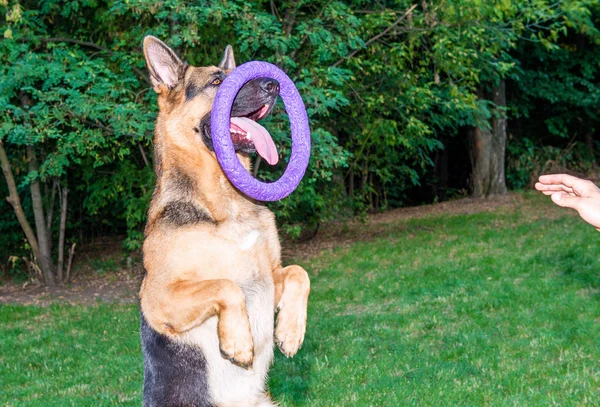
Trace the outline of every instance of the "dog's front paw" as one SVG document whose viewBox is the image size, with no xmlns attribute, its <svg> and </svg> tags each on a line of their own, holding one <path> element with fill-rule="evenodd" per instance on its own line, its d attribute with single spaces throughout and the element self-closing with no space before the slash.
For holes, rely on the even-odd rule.
<svg viewBox="0 0 600 407">
<path fill-rule="evenodd" d="M 287 304 L 282 301 L 276 324 L 275 335 L 275 340 L 282 353 L 288 357 L 293 357 L 301 347 L 303 342 L 306 329 L 307 312 L 306 305 L 299 298 L 291 304 Z"/>
<path fill-rule="evenodd" d="M 220 350 L 221 354 L 224 358 L 237 365 L 245 369 L 248 369 L 252 367 L 254 355 L 253 352 L 253 344 L 250 339 L 250 343 L 242 341 L 241 343 L 237 343 L 233 341 L 229 343 L 220 342 Z"/>
<path fill-rule="evenodd" d="M 245 321 L 232 321 L 232 323 L 227 323 L 230 321 L 220 321 L 219 328 L 219 345 L 221 354 L 224 358 L 245 369 L 248 369 L 252 367 L 254 355 L 254 345 L 247 317 Z"/>
</svg>

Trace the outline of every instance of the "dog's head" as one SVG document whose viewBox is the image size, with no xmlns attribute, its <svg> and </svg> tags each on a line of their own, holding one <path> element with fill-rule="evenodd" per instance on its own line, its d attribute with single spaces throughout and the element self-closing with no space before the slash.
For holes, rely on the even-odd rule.
<svg viewBox="0 0 600 407">
<path fill-rule="evenodd" d="M 180 60 L 173 50 L 155 37 L 147 36 L 144 40 L 144 52 L 154 90 L 159 94 L 159 119 L 157 124 L 176 144 L 186 148 L 198 148 L 213 151 L 210 118 L 213 102 L 219 86 L 236 65 L 232 48 L 228 45 L 219 66 L 193 67 Z M 246 83 L 241 89 L 234 100 L 231 111 L 230 132 L 235 150 L 239 153 L 251 153 L 258 152 L 269 164 L 275 164 L 278 159 L 276 148 L 267 130 L 256 122 L 264 118 L 271 112 L 279 92 L 279 84 L 276 80 L 268 78 L 257 78 Z"/>
</svg>

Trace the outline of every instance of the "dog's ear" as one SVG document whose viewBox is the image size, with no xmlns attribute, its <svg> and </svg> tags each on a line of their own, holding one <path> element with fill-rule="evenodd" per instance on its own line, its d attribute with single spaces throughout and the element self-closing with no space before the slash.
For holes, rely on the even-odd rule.
<svg viewBox="0 0 600 407">
<path fill-rule="evenodd" d="M 226 73 L 230 73 L 232 70 L 236 68 L 236 65 L 232 46 L 231 45 L 227 45 L 222 59 L 218 66 L 219 68 L 223 69 Z"/>
<path fill-rule="evenodd" d="M 156 91 L 160 93 L 160 89 L 161 85 L 166 85 L 169 89 L 173 89 L 177 84 L 180 77 L 183 64 L 174 52 L 164 43 L 155 37 L 151 36 L 145 36 L 143 45 L 144 53 L 149 71 L 151 81 Z"/>
</svg>

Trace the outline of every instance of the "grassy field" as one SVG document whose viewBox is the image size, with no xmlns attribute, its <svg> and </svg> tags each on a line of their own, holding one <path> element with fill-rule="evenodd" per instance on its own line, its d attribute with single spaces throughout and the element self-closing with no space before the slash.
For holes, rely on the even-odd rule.
<svg viewBox="0 0 600 407">
<path fill-rule="evenodd" d="M 471 215 L 430 217 L 384 224 L 378 238 L 337 249 L 303 263 L 313 279 L 309 313 L 309 326 L 304 347 L 295 359 L 286 359 L 278 354 L 269 381 L 271 393 L 284 406 L 519 406 L 563 406 L 600 405 L 600 234 L 565 210 L 554 209 L 541 197 L 526 194 L 516 207 Z M 138 311 L 136 306 L 101 304 L 92 307 L 56 305 L 48 307 L 0 306 L 0 406 L 139 406 L 141 398 L 142 366 L 138 337 Z"/>
</svg>

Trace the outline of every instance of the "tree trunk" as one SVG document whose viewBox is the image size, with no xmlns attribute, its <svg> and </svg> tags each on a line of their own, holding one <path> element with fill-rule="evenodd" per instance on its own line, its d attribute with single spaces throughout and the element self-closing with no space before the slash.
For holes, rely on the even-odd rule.
<svg viewBox="0 0 600 407">
<path fill-rule="evenodd" d="M 596 174 L 598 169 L 594 149 L 594 142 L 592 132 L 589 130 L 587 130 L 584 135 L 586 146 L 588 150 L 592 160 L 592 169 L 594 173 L 594 175 Z M 591 128 L 591 124 L 590 122 L 590 126 Z"/>
<path fill-rule="evenodd" d="M 472 196 L 477 197 L 486 196 L 489 190 L 490 180 L 490 161 L 492 145 L 492 134 L 490 128 L 474 127 L 469 131 L 470 151 L 470 157 L 472 168 L 470 183 Z"/>
<path fill-rule="evenodd" d="M 66 270 L 65 283 L 69 283 L 71 279 L 71 275 L 70 271 L 71 271 L 72 262 L 76 245 L 74 242 L 69 251 L 69 256 Z"/>
<path fill-rule="evenodd" d="M 348 194 L 352 199 L 354 196 L 354 172 L 355 171 L 351 170 L 350 171 L 348 179 Z"/>
<path fill-rule="evenodd" d="M 39 179 L 35 178 L 31 183 L 30 186 L 34 216 L 39 247 L 39 256 L 38 260 L 46 285 L 51 286 L 55 286 L 54 271 L 54 267 L 52 260 L 48 236 L 45 221 L 42 198 L 40 188 Z M 38 171 L 37 159 L 32 147 L 28 146 L 27 151 L 30 172 L 34 171 Z"/>
<path fill-rule="evenodd" d="M 501 80 L 498 86 L 493 89 L 492 100 L 498 110 L 492 120 L 492 145 L 490 165 L 490 188 L 487 195 L 503 195 L 507 193 L 505 177 L 505 160 L 506 140 L 507 120 L 505 111 L 506 105 L 506 100 L 505 81 Z"/>
<path fill-rule="evenodd" d="M 59 283 L 66 282 L 63 278 L 64 252 L 64 245 L 66 228 L 67 208 L 67 201 L 68 189 L 65 187 L 63 187 L 61 197 L 61 208 L 60 229 L 59 233 L 58 256 L 58 260 L 57 275 Z"/>
<path fill-rule="evenodd" d="M 506 125 L 506 118 L 503 111 L 497 111 L 491 122 L 491 126 L 480 125 L 469 130 L 470 157 L 472 168 L 470 183 L 472 195 L 477 197 L 506 194 L 505 169 Z M 491 99 L 497 107 L 502 108 L 506 106 L 504 81 L 501 81 L 498 87 L 494 88 Z M 480 98 L 484 98 L 484 93 L 481 89 L 478 93 Z"/>
<path fill-rule="evenodd" d="M 52 226 L 54 207 L 56 192 L 58 187 L 58 183 L 55 178 L 52 183 L 52 188 L 49 199 L 46 214 L 46 228 L 48 232 L 49 246 L 50 253 L 53 247 L 52 242 L 53 242 L 52 237 Z"/>
<path fill-rule="evenodd" d="M 363 201 L 367 198 L 367 193 L 368 173 L 368 164 L 366 160 L 365 161 L 362 169 L 362 173 L 360 187 Z"/>
<path fill-rule="evenodd" d="M 11 204 L 23 231 L 32 249 L 35 260 L 39 262 L 40 253 L 37 239 L 30 224 L 27 219 L 23 210 L 13 174 L 2 140 L 0 138 L 0 164 L 9 189 L 9 197 L 7 197 L 7 201 Z"/>
<path fill-rule="evenodd" d="M 368 195 L 369 207 L 370 209 L 374 209 L 373 190 L 373 173 L 369 171 L 368 176 Z"/>
</svg>

